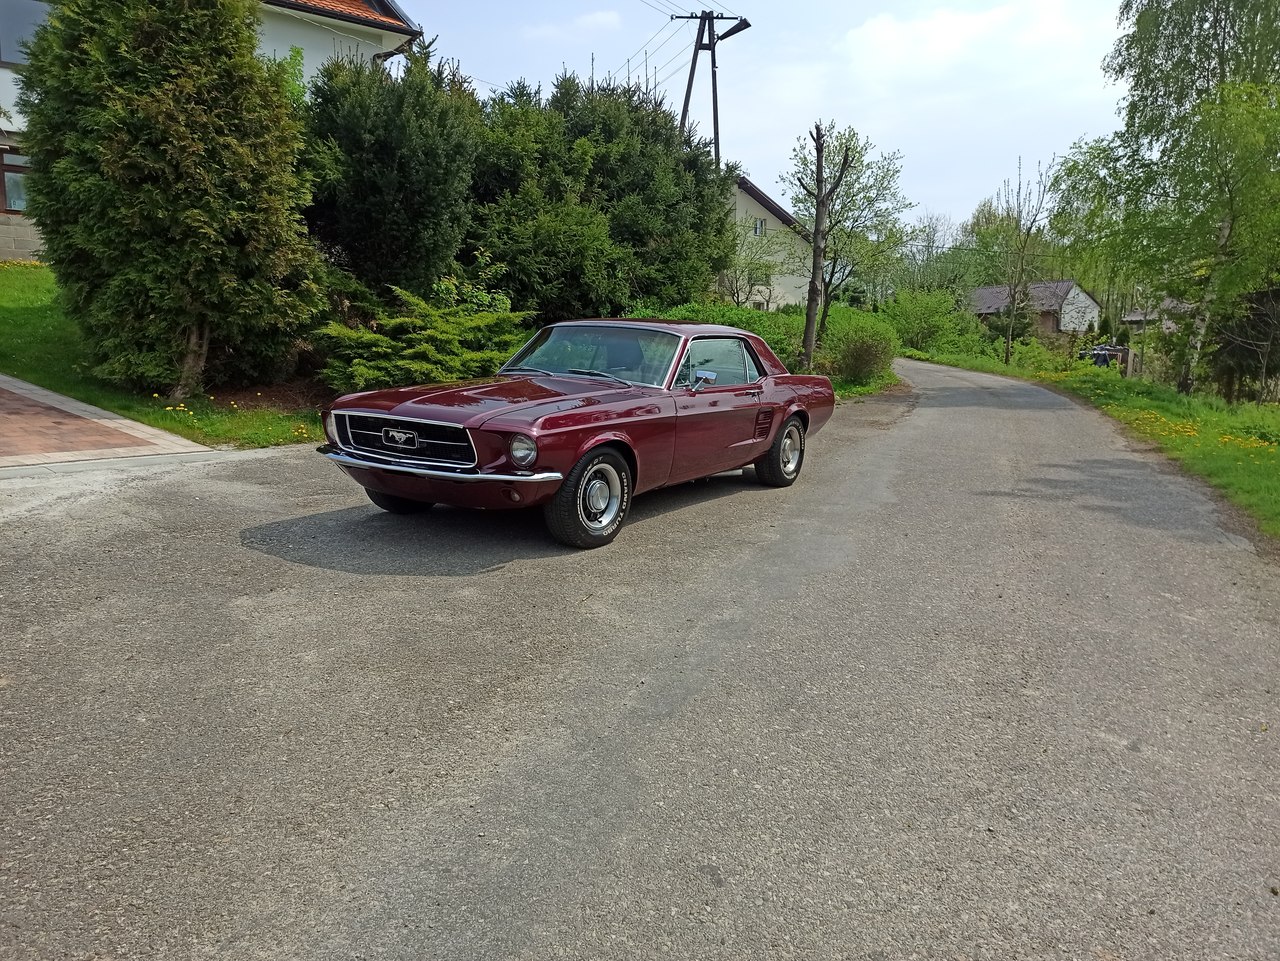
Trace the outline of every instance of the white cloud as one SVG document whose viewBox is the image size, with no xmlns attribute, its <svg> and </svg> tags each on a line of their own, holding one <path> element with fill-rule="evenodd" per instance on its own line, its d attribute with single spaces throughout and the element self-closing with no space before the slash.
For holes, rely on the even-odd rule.
<svg viewBox="0 0 1280 961">
<path fill-rule="evenodd" d="M 776 173 L 788 167 L 791 142 L 819 117 L 855 127 L 882 149 L 902 151 L 906 193 L 921 206 L 962 217 L 1015 173 L 1019 155 L 1027 168 L 1065 152 L 1078 137 L 1102 135 L 1117 127 L 1114 111 L 1120 91 L 1105 80 L 1100 65 L 1116 36 L 1114 0 L 1009 0 L 961 5 L 965 0 L 952 0 L 947 6 L 883 9 L 833 34 L 824 46 L 799 35 L 770 38 L 769 50 L 724 52 L 721 65 L 722 117 L 726 156 L 743 161 L 764 189 L 777 192 Z M 696 111 L 706 134 L 706 109 Z"/>
<path fill-rule="evenodd" d="M 614 31 L 622 26 L 622 17 L 617 11 L 603 10 L 586 13 L 566 22 L 531 25 L 523 28 L 522 33 L 525 39 L 543 41 L 570 41 L 581 40 L 592 35 Z"/>
</svg>

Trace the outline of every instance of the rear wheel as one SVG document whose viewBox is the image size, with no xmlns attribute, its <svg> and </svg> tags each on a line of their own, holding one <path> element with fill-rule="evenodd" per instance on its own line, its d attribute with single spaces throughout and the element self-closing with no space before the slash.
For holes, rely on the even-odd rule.
<svg viewBox="0 0 1280 961">
<path fill-rule="evenodd" d="M 429 502 L 417 501 L 368 489 L 365 489 L 366 493 L 371 502 L 383 510 L 395 514 L 413 514 L 425 512 L 434 505 Z"/>
<path fill-rule="evenodd" d="M 798 417 L 792 416 L 785 421 L 774 440 L 767 454 L 755 463 L 758 480 L 767 486 L 780 487 L 789 486 L 795 482 L 803 465 L 805 446 L 805 432 L 803 423 Z"/>
<path fill-rule="evenodd" d="M 631 475 L 625 460 L 612 448 L 598 448 L 583 456 L 569 473 L 554 497 L 544 508 L 544 516 L 549 531 L 556 540 L 569 546 L 587 549 L 606 545 L 615 538 L 623 523 L 629 509 L 631 497 Z"/>
</svg>

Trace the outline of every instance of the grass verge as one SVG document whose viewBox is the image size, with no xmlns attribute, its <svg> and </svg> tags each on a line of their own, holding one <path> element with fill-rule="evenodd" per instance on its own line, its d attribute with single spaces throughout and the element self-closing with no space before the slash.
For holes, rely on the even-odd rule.
<svg viewBox="0 0 1280 961">
<path fill-rule="evenodd" d="M 0 372 L 206 445 L 253 448 L 323 440 L 318 411 L 303 404 L 282 409 L 257 400 L 257 391 L 238 391 L 233 395 L 200 397 L 179 405 L 155 395 L 139 395 L 95 379 L 78 330 L 59 308 L 53 273 L 40 264 L 0 263 Z"/>
<path fill-rule="evenodd" d="M 1173 389 L 1151 382 L 1120 377 L 1116 371 L 1083 364 L 1061 373 L 1012 369 L 990 358 L 912 354 L 915 358 L 967 369 L 1012 376 L 1053 385 L 1087 401 L 1130 428 L 1135 434 L 1155 443 L 1167 455 L 1223 492 L 1227 498 L 1254 517 L 1264 532 L 1280 538 L 1280 407 L 1249 404 L 1230 406 L 1215 397 L 1179 394 Z"/>
<path fill-rule="evenodd" d="M 856 384 L 850 381 L 837 378 L 832 379 L 833 386 L 836 396 L 841 399 L 866 396 L 876 394 L 902 382 L 892 371 L 888 371 L 866 384 Z"/>
</svg>

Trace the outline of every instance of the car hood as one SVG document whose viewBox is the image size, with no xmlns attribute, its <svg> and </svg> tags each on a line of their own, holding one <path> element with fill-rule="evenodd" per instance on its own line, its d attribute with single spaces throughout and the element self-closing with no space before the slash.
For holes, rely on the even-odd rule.
<svg viewBox="0 0 1280 961">
<path fill-rule="evenodd" d="M 499 415 L 508 424 L 530 423 L 549 413 L 592 404 L 603 396 L 613 397 L 621 392 L 634 389 L 596 379 L 531 375 L 526 377 L 501 377 L 450 384 L 388 389 L 349 395 L 335 403 L 334 409 L 375 411 L 393 416 L 420 419 L 474 428 Z"/>
</svg>

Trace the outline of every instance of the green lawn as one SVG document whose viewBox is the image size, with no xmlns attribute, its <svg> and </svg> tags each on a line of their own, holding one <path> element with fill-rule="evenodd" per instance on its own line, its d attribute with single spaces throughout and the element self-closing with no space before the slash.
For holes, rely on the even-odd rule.
<svg viewBox="0 0 1280 961">
<path fill-rule="evenodd" d="M 277 409 L 255 406 L 239 391 L 240 401 L 205 396 L 178 404 L 154 395 L 139 395 L 93 378 L 77 327 L 59 309 L 52 272 L 40 265 L 0 262 L 0 372 L 210 446 L 263 447 L 294 443 L 323 441 L 318 412 L 313 409 Z"/>
<path fill-rule="evenodd" d="M 1215 397 L 1199 395 L 1186 396 L 1162 385 L 1131 378 L 1121 378 L 1117 372 L 1083 364 L 1064 372 L 1034 372 L 1012 369 L 993 359 L 960 356 L 927 358 L 947 365 L 1029 379 L 1056 386 L 1087 401 L 1128 426 L 1134 433 L 1157 444 L 1170 457 L 1223 492 L 1229 499 L 1252 515 L 1266 533 L 1280 537 L 1280 406 L 1244 404 L 1230 406 Z"/>
</svg>

